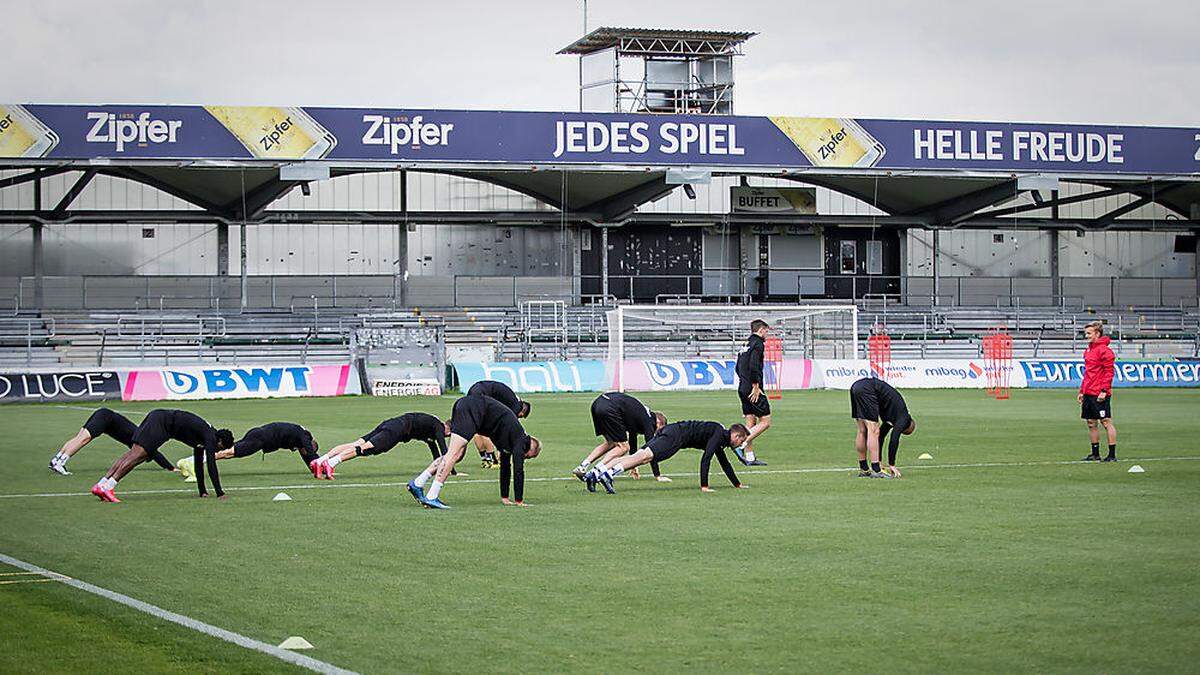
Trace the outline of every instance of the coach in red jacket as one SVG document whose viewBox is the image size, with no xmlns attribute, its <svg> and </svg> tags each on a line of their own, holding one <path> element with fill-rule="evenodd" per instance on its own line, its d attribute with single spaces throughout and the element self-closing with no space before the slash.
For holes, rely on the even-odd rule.
<svg viewBox="0 0 1200 675">
<path fill-rule="evenodd" d="M 1103 334 L 1103 322 L 1095 321 L 1086 325 L 1084 333 L 1089 344 L 1084 355 L 1084 374 L 1078 397 L 1081 407 L 1081 416 L 1088 426 L 1092 451 L 1083 460 L 1112 462 L 1117 461 L 1116 452 L 1117 432 L 1112 420 L 1111 401 L 1115 357 L 1109 346 L 1111 339 Z M 1097 422 L 1105 428 L 1108 440 L 1108 454 L 1102 461 L 1099 452 L 1099 430 Z"/>
</svg>

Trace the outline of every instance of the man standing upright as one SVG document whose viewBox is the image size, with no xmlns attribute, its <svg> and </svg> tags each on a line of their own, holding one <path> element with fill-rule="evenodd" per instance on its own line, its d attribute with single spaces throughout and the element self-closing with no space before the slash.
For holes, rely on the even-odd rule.
<svg viewBox="0 0 1200 675">
<path fill-rule="evenodd" d="M 1088 345 L 1084 357 L 1084 374 L 1077 398 L 1081 405 L 1081 415 L 1088 427 L 1092 451 L 1083 460 L 1112 462 L 1117 461 L 1116 452 L 1117 432 L 1112 419 L 1111 403 L 1115 356 L 1109 345 L 1111 341 L 1103 332 L 1103 321 L 1093 321 L 1085 327 L 1084 332 Z M 1102 460 L 1099 454 L 1099 424 L 1107 431 L 1108 453 Z"/>
<path fill-rule="evenodd" d="M 766 463 L 757 459 L 751 445 L 754 440 L 771 427 L 771 413 L 769 401 L 764 389 L 763 365 L 764 361 L 765 341 L 769 328 L 767 323 L 759 318 L 751 322 L 751 334 L 745 348 L 739 353 L 736 364 L 736 372 L 738 379 L 738 393 L 746 426 L 750 432 L 745 441 L 733 449 L 734 453 L 744 465 L 765 465 Z"/>
</svg>

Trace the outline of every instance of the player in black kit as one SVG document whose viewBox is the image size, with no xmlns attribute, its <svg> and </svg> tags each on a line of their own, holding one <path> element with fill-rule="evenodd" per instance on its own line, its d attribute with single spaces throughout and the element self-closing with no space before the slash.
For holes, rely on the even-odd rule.
<svg viewBox="0 0 1200 675">
<path fill-rule="evenodd" d="M 496 400 L 508 408 L 519 418 L 527 418 L 532 410 L 529 402 L 520 400 L 516 393 L 507 384 L 493 380 L 481 380 L 472 385 L 467 391 L 467 395 L 484 395 Z M 485 436 L 476 435 L 472 440 L 480 456 L 483 468 L 495 468 L 499 461 L 495 445 Z"/>
<path fill-rule="evenodd" d="M 446 453 L 445 437 L 449 434 L 449 427 L 435 416 L 421 412 L 411 412 L 381 422 L 375 429 L 352 442 L 336 446 L 323 456 L 310 462 L 309 466 L 316 478 L 334 480 L 334 467 L 340 463 L 361 456 L 371 456 L 386 453 L 398 444 L 416 440 L 425 442 L 435 460 Z"/>
<path fill-rule="evenodd" d="M 318 445 L 310 432 L 301 425 L 287 422 L 274 422 L 250 429 L 242 438 L 234 443 L 233 447 L 220 451 L 215 455 L 218 460 L 247 457 L 261 451 L 264 455 L 282 449 L 298 452 L 306 467 L 318 458 Z"/>
<path fill-rule="evenodd" d="M 765 341 L 769 328 L 766 322 L 757 319 L 750 323 L 751 334 L 745 348 L 739 353 L 736 364 L 736 372 L 738 379 L 738 394 L 749 435 L 745 441 L 734 448 L 734 453 L 742 463 L 749 465 L 766 465 L 763 461 L 757 460 L 751 445 L 754 440 L 771 427 L 771 411 L 768 397 L 764 390 L 764 380 L 763 369 L 765 346 Z"/>
<path fill-rule="evenodd" d="M 501 453 L 501 503 L 524 505 L 524 460 L 536 457 L 542 447 L 538 439 L 527 435 L 513 411 L 489 396 L 467 394 L 454 402 L 450 422 L 450 440 L 447 454 L 433 461 L 419 476 L 408 482 L 407 488 L 417 501 L 428 508 L 444 509 L 449 507 L 440 500 L 440 493 L 455 464 L 462 459 L 469 440 L 477 435 L 487 437 Z M 511 476 L 514 502 L 509 500 L 509 480 Z M 432 478 L 433 482 L 427 495 L 424 490 L 425 483 Z"/>
<path fill-rule="evenodd" d="M 872 377 L 865 377 L 855 382 L 850 388 L 851 414 L 857 423 L 856 448 L 859 457 L 860 477 L 885 478 L 898 478 L 902 475 L 895 466 L 895 462 L 901 435 L 911 435 L 915 430 L 915 421 L 910 414 L 903 398 L 897 390 L 886 382 Z M 891 435 L 888 452 L 888 465 L 886 471 L 881 470 L 880 461 L 882 443 L 890 431 Z"/>
<path fill-rule="evenodd" d="M 101 435 L 107 435 L 128 448 L 132 445 L 134 436 L 138 426 L 122 415 L 108 408 L 99 408 L 91 415 L 77 434 L 66 442 L 50 461 L 49 469 L 61 475 L 72 475 L 65 467 L 69 459 L 81 449 Z M 155 451 L 150 458 L 166 470 L 175 472 L 175 467 L 159 452 Z"/>
<path fill-rule="evenodd" d="M 221 487 L 216 460 L 216 452 L 233 446 L 233 434 L 227 429 L 216 430 L 204 420 L 193 413 L 180 410 L 155 409 L 149 413 L 135 432 L 131 449 L 117 460 L 109 471 L 91 490 L 92 494 L 106 502 L 119 502 L 113 491 L 119 481 L 136 466 L 146 461 L 168 440 L 178 440 L 193 449 L 193 470 L 197 480 L 199 496 L 208 497 L 204 471 L 204 460 L 218 498 L 224 498 L 225 494 Z"/>
<path fill-rule="evenodd" d="M 741 424 L 734 424 L 728 430 L 718 422 L 690 420 L 666 425 L 637 452 L 632 455 L 619 459 L 610 470 L 599 472 L 594 468 L 584 477 L 589 490 L 594 492 L 596 483 L 601 484 L 609 494 L 614 494 L 613 479 L 625 470 L 652 461 L 662 462 L 672 457 L 682 448 L 691 448 L 703 450 L 700 466 L 700 482 L 702 491 L 711 492 L 708 481 L 711 460 L 715 455 L 730 482 L 737 488 L 749 487 L 741 484 L 725 452 L 725 448 L 733 448 L 745 441 L 749 431 Z"/>
<path fill-rule="evenodd" d="M 634 396 L 618 392 L 608 392 L 597 397 L 590 407 L 595 434 L 604 438 L 571 473 L 582 481 L 594 461 L 598 472 L 603 472 L 616 459 L 631 452 L 638 447 L 637 438 L 639 434 L 647 441 L 666 424 L 666 417 L 661 413 L 652 411 Z M 652 461 L 651 466 L 656 479 L 662 482 L 670 482 L 670 478 L 662 476 L 657 462 Z"/>
</svg>

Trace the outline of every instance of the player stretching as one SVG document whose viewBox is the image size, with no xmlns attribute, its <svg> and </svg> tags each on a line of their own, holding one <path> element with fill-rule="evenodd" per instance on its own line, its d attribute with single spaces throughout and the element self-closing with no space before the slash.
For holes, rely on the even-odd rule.
<svg viewBox="0 0 1200 675">
<path fill-rule="evenodd" d="M 501 497 L 504 504 L 524 505 L 524 460 L 534 458 L 540 451 L 541 445 L 537 438 L 527 435 L 512 410 L 490 397 L 476 394 L 469 394 L 455 401 L 450 420 L 450 440 L 447 454 L 434 460 L 419 476 L 408 482 L 407 488 L 417 501 L 428 508 L 444 509 L 451 508 L 440 500 L 440 493 L 455 464 L 463 458 L 468 441 L 478 435 L 486 437 L 501 454 Z M 509 500 L 509 484 L 510 472 L 513 486 L 513 502 Z M 424 490 L 424 486 L 432 477 L 433 481 L 428 494 Z"/>
<path fill-rule="evenodd" d="M 1115 356 L 1109 346 L 1111 339 L 1103 334 L 1103 324 L 1100 320 L 1088 323 L 1084 330 L 1088 345 L 1084 357 L 1084 375 L 1077 398 L 1081 405 L 1081 416 L 1087 423 L 1091 445 L 1091 451 L 1084 461 L 1118 462 L 1116 455 L 1117 431 L 1112 419 L 1111 403 Z M 1097 422 L 1106 429 L 1109 453 L 1101 460 L 1099 453 L 1099 430 Z"/>
<path fill-rule="evenodd" d="M 318 445 L 310 432 L 300 425 L 287 422 L 273 422 L 250 430 L 230 448 L 224 449 L 216 453 L 217 460 L 248 457 L 260 451 L 265 455 L 281 449 L 296 450 L 306 467 L 318 457 Z"/>
<path fill-rule="evenodd" d="M 336 446 L 323 456 L 308 463 L 315 478 L 333 480 L 335 467 L 342 462 L 362 456 L 372 456 L 386 453 L 397 444 L 417 440 L 425 441 L 435 461 L 446 453 L 445 437 L 448 433 L 448 426 L 433 415 L 421 412 L 411 412 L 381 422 L 374 430 L 352 442 Z"/>
<path fill-rule="evenodd" d="M 508 408 L 519 418 L 527 418 L 532 410 L 529 402 L 520 400 L 512 388 L 502 382 L 491 380 L 481 380 L 472 385 L 467 391 L 467 395 L 480 395 L 487 396 L 498 401 Z M 479 453 L 483 468 L 496 468 L 498 460 L 495 446 L 486 436 L 477 436 L 472 439 Z"/>
<path fill-rule="evenodd" d="M 64 444 L 58 453 L 53 456 L 49 463 L 49 469 L 61 475 L 72 475 L 66 468 L 66 464 L 73 455 L 100 435 L 107 435 L 128 448 L 133 445 L 133 437 L 138 427 L 126 417 L 108 408 L 98 408 L 88 419 L 78 433 Z M 175 467 L 158 451 L 151 454 L 151 459 L 168 471 L 175 471 Z"/>
<path fill-rule="evenodd" d="M 751 333 L 745 348 L 739 353 L 736 364 L 736 373 L 738 377 L 738 393 L 749 434 L 745 441 L 734 448 L 734 453 L 744 465 L 764 465 L 767 463 L 756 459 L 751 443 L 771 427 L 771 411 L 767 395 L 763 391 L 763 368 L 765 341 L 769 328 L 766 322 L 756 318 L 750 325 Z"/>
<path fill-rule="evenodd" d="M 661 413 L 652 411 L 633 396 L 617 392 L 608 392 L 597 397 L 592 403 L 591 413 L 595 434 L 604 438 L 571 473 L 582 481 L 593 461 L 602 458 L 594 465 L 598 472 L 604 472 L 613 461 L 638 447 L 637 438 L 639 434 L 647 441 L 666 424 L 666 417 Z M 661 482 L 671 482 L 670 478 L 661 475 L 657 462 L 652 461 L 651 466 L 656 479 Z"/>
<path fill-rule="evenodd" d="M 731 484 L 739 488 L 749 487 L 740 483 L 724 450 L 735 447 L 744 442 L 749 432 L 743 424 L 734 424 L 728 430 L 718 422 L 691 420 L 666 425 L 637 452 L 631 455 L 617 459 L 613 467 L 601 472 L 594 467 L 584 476 L 588 489 L 594 493 L 596 483 L 602 484 L 608 494 L 615 494 L 612 480 L 622 472 L 651 461 L 662 462 L 673 456 L 682 448 L 691 448 L 703 450 L 700 465 L 700 483 L 702 492 L 712 492 L 708 482 L 711 459 L 716 456 Z"/>
<path fill-rule="evenodd" d="M 117 460 L 107 474 L 92 487 L 91 493 L 104 501 L 116 503 L 120 501 L 113 493 L 117 483 L 135 467 L 146 461 L 168 440 L 176 440 L 193 448 L 193 470 L 197 480 L 199 496 L 208 497 L 202 460 L 206 459 L 208 472 L 212 479 L 214 489 L 219 498 L 224 498 L 226 493 L 221 489 L 215 453 L 233 446 L 233 434 L 227 429 L 216 430 L 204 420 L 193 413 L 180 410 L 155 409 L 149 413 L 135 432 L 131 449 Z"/>
<path fill-rule="evenodd" d="M 866 376 L 855 382 L 850 388 L 851 413 L 857 424 L 856 446 L 860 468 L 859 477 L 883 478 L 898 478 L 902 475 L 895 465 L 901 435 L 911 435 L 915 430 L 915 421 L 909 413 L 904 399 L 896 389 L 884 381 Z M 886 471 L 881 470 L 880 457 L 882 442 L 890 431 L 891 435 L 888 451 L 888 465 Z"/>
</svg>

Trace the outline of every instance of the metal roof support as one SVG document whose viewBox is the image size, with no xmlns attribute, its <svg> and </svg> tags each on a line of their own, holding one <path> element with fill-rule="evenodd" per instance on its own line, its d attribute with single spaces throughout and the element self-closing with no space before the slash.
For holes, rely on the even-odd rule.
<svg viewBox="0 0 1200 675">
<path fill-rule="evenodd" d="M 82 192 L 97 174 L 97 170 L 93 169 L 88 169 L 81 175 L 58 203 L 51 211 L 55 213 L 64 213 L 71 204 Z"/>
<path fill-rule="evenodd" d="M 658 199 L 674 190 L 678 186 L 666 184 L 665 177 L 659 177 L 643 183 L 604 200 L 586 206 L 581 210 L 588 211 L 599 211 L 602 223 L 619 220 L 629 215 L 639 205 Z"/>
<path fill-rule="evenodd" d="M 38 169 L 11 177 L 0 179 L 0 189 L 21 184 L 64 173 L 75 170 L 69 167 L 52 167 L 54 168 Z"/>
<path fill-rule="evenodd" d="M 1002 183 L 978 190 L 905 215 L 928 219 L 931 225 L 949 225 L 974 214 L 981 209 L 1013 197 L 1019 194 L 1016 180 L 1009 180 Z"/>
</svg>

